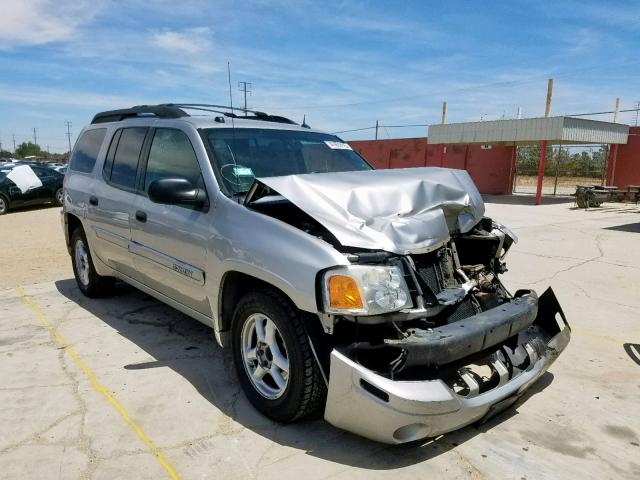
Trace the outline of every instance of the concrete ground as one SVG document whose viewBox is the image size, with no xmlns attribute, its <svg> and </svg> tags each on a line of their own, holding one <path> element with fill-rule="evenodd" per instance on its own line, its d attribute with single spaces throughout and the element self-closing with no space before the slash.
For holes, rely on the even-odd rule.
<svg viewBox="0 0 640 480">
<path fill-rule="evenodd" d="M 599 210 L 575 210 L 567 203 L 531 207 L 516 198 L 514 203 L 487 203 L 487 213 L 513 229 L 521 239 L 508 256 L 510 270 L 504 279 L 510 288 L 533 287 L 540 291 L 552 285 L 574 330 L 569 348 L 519 403 L 481 427 L 471 426 L 419 445 L 395 447 L 377 444 L 336 429 L 318 419 L 286 426 L 275 424 L 255 412 L 240 392 L 228 354 L 215 345 L 209 329 L 128 286 L 120 285 L 114 298 L 90 301 L 79 294 L 67 266 L 52 265 L 52 272 L 64 272 L 51 281 L 50 273 L 42 271 L 44 281 L 18 282 L 0 292 L 0 470 L 2 478 L 306 478 L 498 478 L 521 479 L 560 478 L 640 478 L 640 324 L 637 312 L 640 307 L 640 210 L 637 206 L 609 204 Z M 46 237 L 52 256 L 64 251 L 55 209 L 13 213 L 0 218 L 1 235 L 22 216 L 29 232 L 10 232 L 16 244 L 4 242 L 0 255 L 0 272 L 22 268 L 39 273 L 36 257 L 22 256 L 17 264 L 14 252 Z"/>
</svg>

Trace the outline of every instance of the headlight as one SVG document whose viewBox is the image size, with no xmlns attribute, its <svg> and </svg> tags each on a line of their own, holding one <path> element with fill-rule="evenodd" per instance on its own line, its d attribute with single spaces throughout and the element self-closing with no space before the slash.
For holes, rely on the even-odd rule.
<svg viewBox="0 0 640 480">
<path fill-rule="evenodd" d="M 325 273 L 323 279 L 323 284 L 325 304 L 325 311 L 329 313 L 337 313 L 357 315 L 373 315 L 390 312 L 412 307 L 412 301 L 401 270 L 395 266 L 361 266 L 355 265 L 347 267 L 330 270 Z"/>
</svg>

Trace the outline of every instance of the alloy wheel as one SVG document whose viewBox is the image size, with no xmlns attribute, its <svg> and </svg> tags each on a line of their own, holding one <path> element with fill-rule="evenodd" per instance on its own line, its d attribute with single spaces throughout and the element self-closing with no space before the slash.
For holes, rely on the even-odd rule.
<svg viewBox="0 0 640 480">
<path fill-rule="evenodd" d="M 242 341 L 241 350 L 244 366 L 255 389 L 264 397 L 272 400 L 281 397 L 284 393 L 287 387 L 289 379 L 289 361 L 287 352 L 282 336 L 274 322 L 264 314 L 256 313 L 249 316 L 243 326 L 241 336 Z"/>
</svg>

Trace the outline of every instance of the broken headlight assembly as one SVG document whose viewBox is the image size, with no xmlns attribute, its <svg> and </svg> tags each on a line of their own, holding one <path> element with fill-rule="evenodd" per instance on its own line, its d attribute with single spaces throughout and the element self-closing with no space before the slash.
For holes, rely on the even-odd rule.
<svg viewBox="0 0 640 480">
<path fill-rule="evenodd" d="M 371 266 L 355 265 L 330 270 L 324 273 L 322 287 L 326 313 L 353 315 L 376 315 L 413 307 L 413 303 L 402 272 L 398 266 Z"/>
</svg>

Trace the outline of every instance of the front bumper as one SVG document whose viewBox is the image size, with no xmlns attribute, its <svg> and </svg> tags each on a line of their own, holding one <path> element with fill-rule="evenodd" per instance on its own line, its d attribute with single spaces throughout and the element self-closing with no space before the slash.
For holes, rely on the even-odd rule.
<svg viewBox="0 0 640 480">
<path fill-rule="evenodd" d="M 480 393 L 477 388 L 470 388 L 465 395 L 457 394 L 443 379 L 413 381 L 395 381 L 380 375 L 355 362 L 336 350 L 331 353 L 330 378 L 325 415 L 325 419 L 334 426 L 383 443 L 398 444 L 435 436 L 452 431 L 492 415 L 508 407 L 546 371 L 570 341 L 570 329 L 553 293 L 549 289 L 540 299 L 538 315 L 534 324 L 528 331 L 521 332 L 518 338 L 525 356 L 522 370 L 509 372 L 500 361 L 492 364 L 500 375 L 500 382 L 494 387 Z M 564 324 L 555 321 L 557 312 L 562 317 Z M 469 382 L 472 386 L 474 381 L 470 378 Z"/>
</svg>

